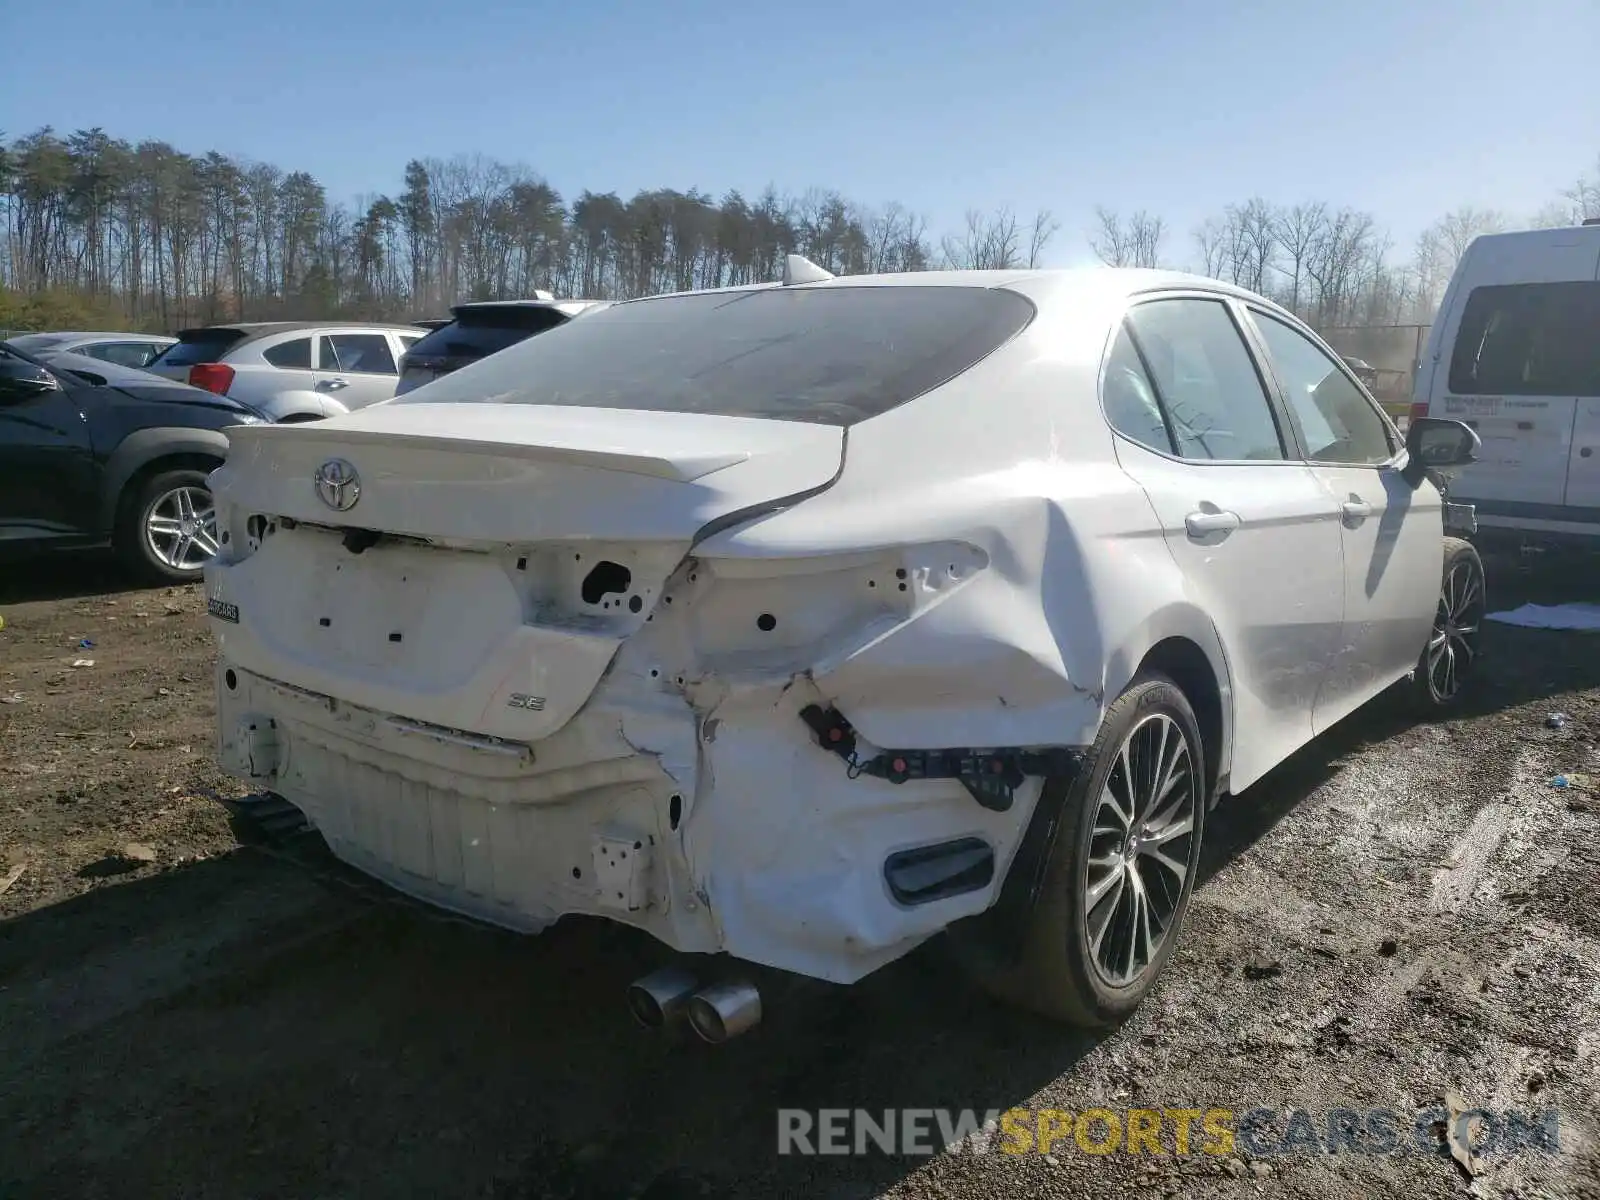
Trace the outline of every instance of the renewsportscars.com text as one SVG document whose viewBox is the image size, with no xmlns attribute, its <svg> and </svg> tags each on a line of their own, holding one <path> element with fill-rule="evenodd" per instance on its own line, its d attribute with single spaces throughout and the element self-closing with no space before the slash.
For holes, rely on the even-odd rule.
<svg viewBox="0 0 1600 1200">
<path fill-rule="evenodd" d="M 1242 1151 L 1256 1157 L 1296 1154 L 1442 1154 L 1451 1142 L 1476 1154 L 1559 1153 L 1559 1115 L 1554 1109 L 1536 1113 L 1479 1109 L 1453 1113 L 1441 1107 L 1412 1110 L 1332 1108 L 1318 1112 L 1296 1108 L 1092 1108 L 1077 1112 L 1051 1108 L 996 1110 L 911 1109 L 870 1111 L 857 1109 L 778 1109 L 778 1152 L 782 1155 L 838 1155 L 863 1154 L 929 1155 L 940 1152 L 1014 1155 L 1059 1153 L 1227 1156 Z"/>
</svg>

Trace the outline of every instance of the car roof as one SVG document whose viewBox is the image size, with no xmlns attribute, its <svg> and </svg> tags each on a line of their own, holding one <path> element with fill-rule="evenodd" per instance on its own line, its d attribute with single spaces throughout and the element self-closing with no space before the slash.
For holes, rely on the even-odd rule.
<svg viewBox="0 0 1600 1200">
<path fill-rule="evenodd" d="M 646 303 L 670 297 L 717 292 L 733 293 L 762 291 L 789 286 L 810 290 L 850 287 L 946 287 L 1007 288 L 1033 298 L 1076 298 L 1110 305 L 1142 293 L 1169 290 L 1203 291 L 1245 301 L 1294 321 L 1293 315 L 1271 299 L 1234 284 L 1206 276 L 1175 270 L 1090 265 L 1077 267 L 982 270 L 953 270 L 838 276 L 823 281 L 790 285 L 773 282 L 659 295 L 615 302 L 620 305 Z"/>
<path fill-rule="evenodd" d="M 49 337 L 59 342 L 98 339 L 146 341 L 172 341 L 176 340 L 168 335 L 144 333 L 128 331 L 35 331 L 17 335 L 18 338 L 27 337 Z"/>
<path fill-rule="evenodd" d="M 354 321 L 325 320 L 321 321 L 237 322 L 227 322 L 179 330 L 179 338 L 196 338 L 207 333 L 222 332 L 240 332 L 243 336 L 227 348 L 230 352 L 257 340 L 282 333 L 323 329 L 370 329 L 427 332 L 422 328 L 405 324 L 376 321 Z"/>
<path fill-rule="evenodd" d="M 305 321 L 249 322 L 223 322 L 179 330 L 180 337 L 215 331 L 241 331 L 252 337 L 266 336 L 275 333 L 308 329 L 329 328 L 333 329 L 348 328 L 407 329 L 416 328 L 408 324 L 379 321 L 313 320 Z"/>
</svg>

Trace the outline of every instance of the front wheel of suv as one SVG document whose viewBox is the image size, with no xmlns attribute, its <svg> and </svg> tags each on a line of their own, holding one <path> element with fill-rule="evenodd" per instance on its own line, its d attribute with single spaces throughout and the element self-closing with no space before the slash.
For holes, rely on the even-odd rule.
<svg viewBox="0 0 1600 1200">
<path fill-rule="evenodd" d="M 205 471 L 186 468 L 164 471 L 135 484 L 122 505 L 113 538 L 113 549 L 134 572 L 155 582 L 184 583 L 200 579 L 205 566 L 219 550 L 215 507 Z"/>
<path fill-rule="evenodd" d="M 1058 1020 L 1088 1028 L 1118 1024 L 1135 1010 L 1173 953 L 1195 882 L 1206 813 L 1205 753 L 1194 711 L 1176 682 L 1152 672 L 1136 679 L 1108 709 L 1095 742 L 1071 783 L 1039 893 L 1027 915 L 1021 961 L 1010 969 L 979 971 L 979 982 L 1000 998 Z"/>
</svg>

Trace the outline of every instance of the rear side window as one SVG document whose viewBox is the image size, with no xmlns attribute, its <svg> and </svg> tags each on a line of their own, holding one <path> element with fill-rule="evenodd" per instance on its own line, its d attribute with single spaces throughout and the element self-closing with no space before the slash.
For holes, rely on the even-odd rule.
<svg viewBox="0 0 1600 1200">
<path fill-rule="evenodd" d="M 311 366 L 311 340 L 308 336 L 287 341 L 263 351 L 263 358 L 270 364 L 281 369 L 298 369 L 309 370 Z"/>
<path fill-rule="evenodd" d="M 322 369 L 353 373 L 384 374 L 395 374 L 396 368 L 387 338 L 383 334 L 347 333 L 323 335 Z"/>
<path fill-rule="evenodd" d="M 554 309 L 537 306 L 507 306 L 502 308 L 465 309 L 450 322 L 421 338 L 409 351 L 413 356 L 476 359 L 497 353 L 530 337 L 565 323 L 565 315 Z"/>
<path fill-rule="evenodd" d="M 1176 452 L 1152 385 L 1135 348 L 1126 324 L 1120 327 L 1108 362 L 1103 392 L 1106 416 L 1113 429 L 1139 444 L 1164 453 Z"/>
<path fill-rule="evenodd" d="M 696 293 L 631 302 L 596 311 L 400 398 L 396 403 L 483 402 L 619 408 L 756 417 L 849 426 L 895 408 L 960 374 L 1024 329 L 1035 311 L 1027 299 L 1007 290 L 957 286 L 906 285 L 768 289 L 730 293 Z"/>
<path fill-rule="evenodd" d="M 1600 396 L 1600 282 L 1565 282 L 1476 287 L 1465 304 L 1450 363 L 1449 386 L 1453 393 L 1534 396 Z"/>
<path fill-rule="evenodd" d="M 147 365 L 162 348 L 157 344 L 134 342 L 111 342 L 109 343 L 97 343 L 84 348 L 80 353 L 112 363 L 133 368 L 141 368 Z"/>
<path fill-rule="evenodd" d="M 1126 319 L 1136 350 L 1163 409 L 1177 454 L 1185 459 L 1233 461 L 1281 461 L 1286 457 L 1268 397 L 1240 332 L 1226 306 L 1220 301 L 1201 299 L 1169 299 L 1138 304 Z"/>
<path fill-rule="evenodd" d="M 217 362 L 237 343 L 246 336 L 242 331 L 233 329 L 207 329 L 180 332 L 180 340 L 169 347 L 154 361 L 164 366 L 185 367 L 197 364 Z"/>
</svg>

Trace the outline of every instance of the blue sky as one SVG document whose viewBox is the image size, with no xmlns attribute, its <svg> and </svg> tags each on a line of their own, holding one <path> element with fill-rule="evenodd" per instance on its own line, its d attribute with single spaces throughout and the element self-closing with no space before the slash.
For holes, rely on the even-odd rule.
<svg viewBox="0 0 1600 1200">
<path fill-rule="evenodd" d="M 1062 223 L 1050 256 L 1060 263 L 1082 258 L 1095 204 L 1162 213 L 1171 229 L 1166 255 L 1180 264 L 1192 258 L 1190 230 L 1204 215 L 1257 192 L 1280 203 L 1317 198 L 1373 211 L 1403 248 L 1438 214 L 1465 203 L 1526 216 L 1595 165 L 1600 153 L 1600 3 L 1595 0 L 1343 0 L 1338 5 L 1248 0 L 1133 0 L 1089 6 L 1063 0 L 723 2 L 431 0 L 276 0 L 228 15 L 228 4 L 54 0 L 45 27 L 66 39 L 41 54 L 12 53 L 0 78 L 0 125 L 9 137 L 49 123 L 62 132 L 96 125 L 132 141 L 154 136 L 192 153 L 212 149 L 314 173 L 337 199 L 397 190 L 407 157 L 476 152 L 532 166 L 568 198 L 582 191 L 694 186 L 715 193 L 829 186 L 867 204 L 897 200 L 928 217 L 934 232 L 957 225 L 965 208 L 1051 209 Z"/>
</svg>

